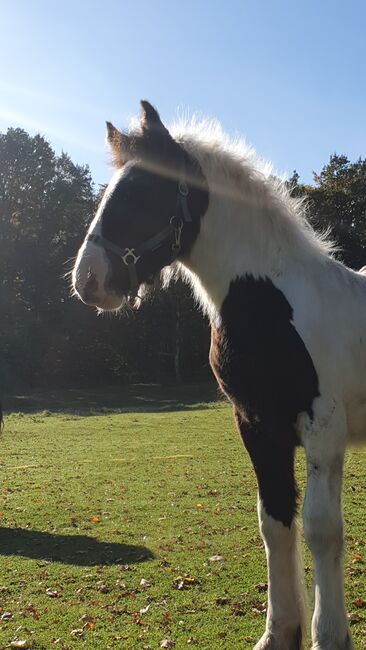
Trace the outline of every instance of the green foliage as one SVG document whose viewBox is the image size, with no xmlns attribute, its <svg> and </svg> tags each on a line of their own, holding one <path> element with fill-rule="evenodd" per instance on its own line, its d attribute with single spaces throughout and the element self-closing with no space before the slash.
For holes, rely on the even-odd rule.
<svg viewBox="0 0 366 650">
<path fill-rule="evenodd" d="M 2 320 L 0 333 L 2 384 L 39 383 L 41 372 L 44 368 L 43 361 L 51 349 L 59 345 L 65 333 L 61 327 L 69 292 L 67 285 L 63 278 L 67 256 L 77 248 L 77 244 L 95 207 L 95 203 L 89 168 L 73 164 L 66 154 L 56 157 L 49 144 L 39 135 L 31 137 L 21 129 L 9 129 L 6 135 L 0 135 L 0 260 Z M 49 379 L 46 372 L 45 383 Z"/>
<path fill-rule="evenodd" d="M 340 252 L 339 257 L 350 267 L 357 269 L 366 264 L 366 159 L 351 163 L 346 156 L 334 154 L 319 174 L 314 174 L 315 186 L 306 186 L 299 184 L 299 175 L 295 172 L 289 182 L 294 195 L 308 197 L 310 218 L 315 227 L 324 231 L 330 229 L 331 235 L 339 246 Z"/>
<path fill-rule="evenodd" d="M 0 649 L 16 639 L 28 641 L 33 650 L 49 650 L 58 638 L 55 648 L 106 650 L 154 650 L 164 638 L 175 642 L 174 650 L 190 647 L 206 650 L 250 650 L 265 628 L 266 580 L 265 553 L 258 532 L 256 509 L 256 483 L 251 463 L 234 428 L 231 410 L 226 403 L 211 401 L 216 389 L 198 385 L 179 389 L 148 387 L 87 392 L 69 390 L 27 397 L 27 412 L 9 414 L 2 437 L 2 473 L 0 550 L 2 561 L 0 584 Z M 346 543 L 345 564 L 347 606 L 357 649 L 365 648 L 366 564 L 364 490 L 366 476 L 365 453 L 355 448 L 349 452 L 346 464 L 344 499 Z M 296 467 L 301 490 L 304 484 L 305 466 L 302 452 L 298 457 Z M 306 577 L 309 588 L 312 582 L 310 557 L 306 555 Z M 195 580 L 181 585 L 184 576 Z"/>
</svg>

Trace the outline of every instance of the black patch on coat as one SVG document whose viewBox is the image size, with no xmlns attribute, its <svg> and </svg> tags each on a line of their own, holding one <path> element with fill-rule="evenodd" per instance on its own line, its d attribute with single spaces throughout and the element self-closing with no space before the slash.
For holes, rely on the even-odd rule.
<svg viewBox="0 0 366 650">
<path fill-rule="evenodd" d="M 218 329 L 213 328 L 210 360 L 212 368 L 222 389 L 233 403 L 237 423 L 244 443 L 251 457 L 257 477 L 260 495 L 267 513 L 287 526 L 291 525 L 296 509 L 297 490 L 294 475 L 294 458 L 295 448 L 299 441 L 296 436 L 295 425 L 298 414 L 304 411 L 313 418 L 312 403 L 319 394 L 318 377 L 311 358 L 302 340 L 292 323 L 293 310 L 283 294 L 268 278 L 255 279 L 248 275 L 232 282 L 221 309 L 222 324 Z"/>
</svg>

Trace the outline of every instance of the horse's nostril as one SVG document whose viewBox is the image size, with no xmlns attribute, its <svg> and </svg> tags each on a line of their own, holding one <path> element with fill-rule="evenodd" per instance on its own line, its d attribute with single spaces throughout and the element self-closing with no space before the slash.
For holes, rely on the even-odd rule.
<svg viewBox="0 0 366 650">
<path fill-rule="evenodd" d="M 98 287 L 98 283 L 96 278 L 93 274 L 89 274 L 88 279 L 84 287 L 82 292 L 83 296 L 83 299 L 87 302 L 92 302 L 96 300 L 97 296 Z"/>
</svg>

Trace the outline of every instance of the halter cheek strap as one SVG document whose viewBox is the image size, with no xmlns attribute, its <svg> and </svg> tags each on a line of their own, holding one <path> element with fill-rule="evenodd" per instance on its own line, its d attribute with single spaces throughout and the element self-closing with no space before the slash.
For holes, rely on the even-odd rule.
<svg viewBox="0 0 366 650">
<path fill-rule="evenodd" d="M 184 224 L 192 221 L 187 199 L 189 193 L 189 189 L 186 181 L 185 164 L 183 161 L 178 184 L 177 200 L 175 214 L 171 217 L 168 225 L 155 235 L 144 242 L 137 247 L 133 248 L 122 248 L 100 235 L 94 234 L 88 235 L 87 240 L 92 242 L 117 255 L 122 261 L 127 268 L 129 276 L 129 293 L 131 297 L 136 297 L 138 292 L 139 284 L 136 265 L 146 252 L 153 252 L 162 246 L 163 244 L 172 239 L 171 247 L 172 257 L 170 263 L 174 261 L 178 256 L 181 249 L 181 235 Z"/>
</svg>

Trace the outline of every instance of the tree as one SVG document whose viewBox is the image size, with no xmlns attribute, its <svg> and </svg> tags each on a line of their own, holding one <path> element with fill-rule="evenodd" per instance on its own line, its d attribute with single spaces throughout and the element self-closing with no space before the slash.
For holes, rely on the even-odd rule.
<svg viewBox="0 0 366 650">
<path fill-rule="evenodd" d="M 345 263 L 351 267 L 358 269 L 366 263 L 366 160 L 359 159 L 352 164 L 345 155 L 334 154 L 330 158 L 329 163 L 325 165 L 319 174 L 314 174 L 314 186 L 307 186 L 299 184 L 299 177 L 295 171 L 289 182 L 293 196 L 307 196 L 309 204 L 309 216 L 315 227 L 321 230 L 330 229 L 332 235 L 340 249 L 340 256 Z"/>
<path fill-rule="evenodd" d="M 60 319 L 68 291 L 67 286 L 62 278 L 65 258 L 74 253 L 94 208 L 94 193 L 88 168 L 74 165 L 66 154 L 57 157 L 46 140 L 40 134 L 32 137 L 20 129 L 9 129 L 6 134 L 0 134 L 0 271 L 1 275 L 0 296 L 2 311 L 0 335 L 2 354 L 2 373 L 7 375 L 3 381 L 33 383 L 37 381 L 39 361 L 54 332 L 50 326 L 55 311 Z"/>
</svg>

